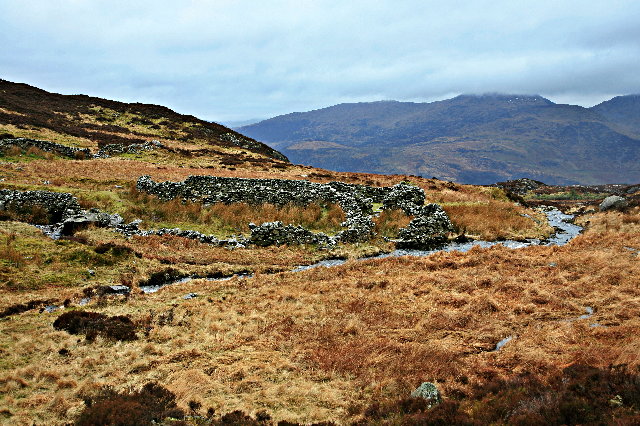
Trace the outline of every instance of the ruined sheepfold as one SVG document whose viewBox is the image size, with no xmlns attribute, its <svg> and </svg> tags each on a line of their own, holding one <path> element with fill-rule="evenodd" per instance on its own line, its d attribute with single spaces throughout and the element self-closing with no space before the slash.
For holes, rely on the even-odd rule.
<svg viewBox="0 0 640 426">
<path fill-rule="evenodd" d="M 138 189 L 156 195 L 165 200 L 177 198 L 208 203 L 221 202 L 225 203 L 244 202 L 253 204 L 270 203 L 281 205 L 292 203 L 303 206 L 316 202 L 338 203 L 345 212 L 347 220 L 341 224 L 345 228 L 334 236 L 310 231 L 301 226 L 285 225 L 280 222 L 267 222 L 258 226 L 250 224 L 251 234 L 248 238 L 242 235 L 221 239 L 195 231 L 176 228 L 166 228 L 146 230 L 139 229 L 139 220 L 127 224 L 118 214 L 110 214 L 97 209 L 83 210 L 71 194 L 43 191 L 0 190 L 0 218 L 22 221 L 40 225 L 41 229 L 53 238 L 71 234 L 89 225 L 110 228 L 127 236 L 174 235 L 218 246 L 233 247 L 245 247 L 250 244 L 261 246 L 289 244 L 312 244 L 331 246 L 339 242 L 347 243 L 365 241 L 374 235 L 372 202 L 382 203 L 384 209 L 402 209 L 406 214 L 414 217 L 408 226 L 399 230 L 399 239 L 395 241 L 398 247 L 409 248 L 428 248 L 443 242 L 447 233 L 452 231 L 453 227 L 445 212 L 436 204 L 424 205 L 424 193 L 422 189 L 405 184 L 381 188 L 335 182 L 322 184 L 305 181 L 269 179 L 248 179 L 195 176 L 178 183 L 171 182 L 155 183 L 147 175 L 138 179 Z"/>
<path fill-rule="evenodd" d="M 291 204 L 306 206 L 312 203 L 336 203 L 344 210 L 347 220 L 341 224 L 345 229 L 334 236 L 309 231 L 300 226 L 284 225 L 280 222 L 263 223 L 259 226 L 251 225 L 250 243 L 262 246 L 284 244 L 314 244 L 331 245 L 337 242 L 357 242 L 369 240 L 374 235 L 373 202 L 382 203 L 384 209 L 400 209 L 414 218 L 407 227 L 400 230 L 398 245 L 407 248 L 420 248 L 431 247 L 444 241 L 447 233 L 453 231 L 453 227 L 446 213 L 436 204 L 424 205 L 425 195 L 421 188 L 403 183 L 390 187 L 376 187 L 338 182 L 323 184 L 302 180 L 233 178 L 209 176 L 190 176 L 183 182 L 155 182 L 148 176 L 142 176 L 137 183 L 137 190 L 155 195 L 164 200 L 180 199 L 184 201 L 201 202 L 207 204 L 241 202 L 251 204 L 261 204 L 268 203 L 280 206 Z"/>
</svg>

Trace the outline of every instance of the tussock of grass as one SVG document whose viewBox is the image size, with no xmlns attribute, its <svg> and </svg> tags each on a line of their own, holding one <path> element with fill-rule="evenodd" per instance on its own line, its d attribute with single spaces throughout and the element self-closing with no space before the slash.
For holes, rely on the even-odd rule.
<svg viewBox="0 0 640 426">
<path fill-rule="evenodd" d="M 273 221 L 281 221 L 286 224 L 301 225 L 311 230 L 334 233 L 341 229 L 340 225 L 346 218 L 341 208 L 334 204 L 324 206 L 313 204 L 304 207 L 293 205 L 277 206 L 269 204 L 253 205 L 242 203 L 223 204 L 219 203 L 209 206 L 204 206 L 200 203 L 190 202 L 184 203 L 180 200 L 163 201 L 154 196 L 140 193 L 134 190 L 127 195 L 127 199 L 130 203 L 124 217 L 144 219 L 146 226 L 152 227 L 193 226 L 193 229 L 225 236 L 237 233 L 249 233 L 248 223 L 253 222 L 259 223 Z"/>
<path fill-rule="evenodd" d="M 487 203 L 459 204 L 446 204 L 442 206 L 451 219 L 455 227 L 461 232 L 486 240 L 537 238 L 548 236 L 552 230 L 546 223 L 543 215 L 504 201 L 495 201 Z M 523 216 L 525 213 L 535 218 L 535 220 L 530 217 Z"/>
</svg>

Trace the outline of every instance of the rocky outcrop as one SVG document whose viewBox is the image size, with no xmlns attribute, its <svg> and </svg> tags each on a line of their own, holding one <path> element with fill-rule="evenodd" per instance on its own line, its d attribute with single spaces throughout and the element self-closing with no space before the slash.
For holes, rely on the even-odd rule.
<svg viewBox="0 0 640 426">
<path fill-rule="evenodd" d="M 419 387 L 412 392 L 410 396 L 416 398 L 423 398 L 429 402 L 429 409 L 436 405 L 440 403 L 442 399 L 439 391 L 436 385 L 430 382 L 423 382 Z"/>
<path fill-rule="evenodd" d="M 71 147 L 47 141 L 24 138 L 15 138 L 11 139 L 0 139 L 0 150 L 14 146 L 18 147 L 24 150 L 28 150 L 30 148 L 36 148 L 45 152 L 49 152 L 71 158 L 79 159 L 92 158 L 93 156 L 90 150 L 86 148 L 81 148 Z"/>
<path fill-rule="evenodd" d="M 96 209 L 92 209 L 88 211 L 83 210 L 67 217 L 59 224 L 59 233 L 62 235 L 71 235 L 78 230 L 86 228 L 90 225 L 94 225 L 99 227 L 116 228 L 124 224 L 123 218 L 117 214 L 109 214 Z"/>
<path fill-rule="evenodd" d="M 265 145 L 255 141 L 242 137 L 238 134 L 230 133 L 225 133 L 219 136 L 220 141 L 225 141 L 242 148 L 259 151 L 268 148 L 270 157 L 283 161 L 289 162 L 288 158 L 280 152 L 273 149 Z"/>
<path fill-rule="evenodd" d="M 599 206 L 599 211 L 614 210 L 618 210 L 623 209 L 628 206 L 628 201 L 623 197 L 614 195 L 607 197 L 603 200 Z"/>
<path fill-rule="evenodd" d="M 522 178 L 520 179 L 501 182 L 497 182 L 494 186 L 498 187 L 506 191 L 522 196 L 526 194 L 530 191 L 540 188 L 542 186 L 547 186 L 542 182 L 527 178 Z"/>
</svg>

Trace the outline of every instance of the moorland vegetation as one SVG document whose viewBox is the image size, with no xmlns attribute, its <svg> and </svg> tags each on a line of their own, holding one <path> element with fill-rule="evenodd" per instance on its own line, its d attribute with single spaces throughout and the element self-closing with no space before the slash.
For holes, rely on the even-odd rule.
<svg viewBox="0 0 640 426">
<path fill-rule="evenodd" d="M 309 244 L 228 249 L 173 235 L 124 236 L 106 228 L 90 226 L 58 240 L 51 239 L 29 222 L 49 220 L 42 212 L 2 212 L 0 241 L 0 421 L 9 424 L 229 424 L 326 423 L 349 424 L 633 424 L 640 421 L 640 290 L 638 285 L 640 242 L 640 208 L 632 202 L 624 210 L 598 211 L 599 198 L 589 195 L 577 200 L 558 195 L 557 205 L 578 211 L 585 231 L 565 246 L 533 246 L 516 250 L 498 246 L 461 252 L 439 252 L 426 257 L 359 258 L 393 250 L 392 238 L 412 219 L 401 210 L 384 210 L 375 218 L 377 235 L 366 241 L 324 248 Z M 168 148 L 96 158 L 75 159 L 47 152 L 9 147 L 0 156 L 0 189 L 50 191 L 73 194 L 82 208 L 121 214 L 126 220 L 142 219 L 142 227 L 175 226 L 225 236 L 250 232 L 247 223 L 278 220 L 329 233 L 337 231 L 345 215 L 338 205 L 286 205 L 214 204 L 162 199 L 136 190 L 138 177 L 148 175 L 156 181 L 182 181 L 192 175 L 347 182 L 382 187 L 407 182 L 425 191 L 426 201 L 441 204 L 455 227 L 449 238 L 504 239 L 543 238 L 553 232 L 542 213 L 527 203 L 554 203 L 553 194 L 571 194 L 571 189 L 545 187 L 519 195 L 499 187 L 472 186 L 414 176 L 341 173 L 290 164 L 269 154 L 212 138 L 183 140 L 167 134 L 159 141 Z M 29 108 L 16 109 L 1 103 L 0 131 L 16 136 L 26 136 L 97 149 L 96 139 L 39 121 L 29 122 Z M 431 409 L 425 401 L 408 396 L 422 382 L 435 383 L 443 401 Z M 119 123 L 142 140 L 160 137 L 151 128 L 159 118 Z M 196 277 L 145 295 L 139 287 L 166 278 Z M 332 258 L 348 259 L 342 266 L 293 272 L 294 267 Z M 5 116 L 21 117 L 22 135 Z M 113 105 L 114 112 L 125 115 L 126 104 Z M 85 117 L 59 108 L 60 116 Z M 98 105 L 92 98 L 69 99 Z M 592 188 L 584 193 L 609 194 Z M 495 344 L 510 337 L 499 351 Z M 119 294 L 114 285 L 130 289 Z"/>
</svg>

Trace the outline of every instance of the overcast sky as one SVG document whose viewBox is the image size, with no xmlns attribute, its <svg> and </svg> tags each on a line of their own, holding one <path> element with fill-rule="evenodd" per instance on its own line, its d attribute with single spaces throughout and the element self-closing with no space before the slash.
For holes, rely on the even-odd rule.
<svg viewBox="0 0 640 426">
<path fill-rule="evenodd" d="M 67 94 L 85 94 L 118 100 L 155 103 L 208 120 L 222 122 L 269 117 L 295 111 L 305 111 L 339 103 L 390 99 L 408 101 L 434 101 L 465 93 L 498 92 L 542 95 L 556 102 L 590 106 L 616 95 L 640 92 L 640 0 L 535 0 L 447 1 L 415 0 L 234 0 L 124 0 L 0 0 L 0 78 L 31 84 L 50 91 Z"/>
</svg>

